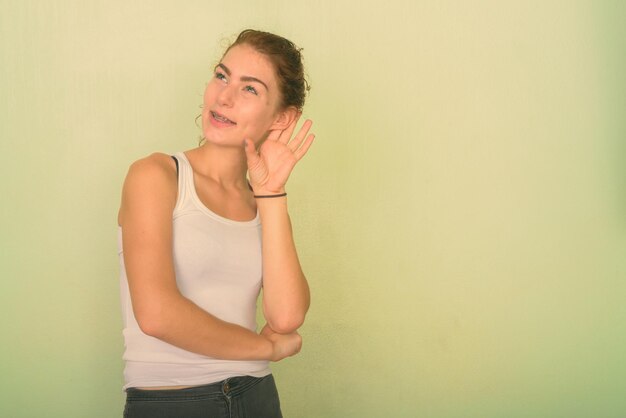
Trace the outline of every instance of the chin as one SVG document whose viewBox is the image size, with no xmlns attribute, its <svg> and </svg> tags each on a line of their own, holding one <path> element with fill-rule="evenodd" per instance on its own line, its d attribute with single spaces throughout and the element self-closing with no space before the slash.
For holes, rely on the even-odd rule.
<svg viewBox="0 0 626 418">
<path fill-rule="evenodd" d="M 214 145 L 230 147 L 240 147 L 243 151 L 243 139 L 239 140 L 238 138 L 233 138 L 228 136 L 216 135 L 212 133 L 205 133 L 204 138 L 205 136 L 205 143 L 210 143 Z"/>
</svg>

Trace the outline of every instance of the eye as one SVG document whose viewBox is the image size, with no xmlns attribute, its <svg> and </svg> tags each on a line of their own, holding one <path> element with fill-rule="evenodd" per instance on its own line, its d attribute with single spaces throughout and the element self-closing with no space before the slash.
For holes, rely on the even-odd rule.
<svg viewBox="0 0 626 418">
<path fill-rule="evenodd" d="M 245 91 L 250 92 L 256 95 L 258 95 L 258 93 L 256 89 L 254 87 L 250 86 L 246 86 L 244 89 Z"/>
<path fill-rule="evenodd" d="M 222 73 L 218 71 L 218 72 L 215 73 L 215 78 L 220 79 L 218 80 L 226 81 L 226 76 Z"/>
</svg>

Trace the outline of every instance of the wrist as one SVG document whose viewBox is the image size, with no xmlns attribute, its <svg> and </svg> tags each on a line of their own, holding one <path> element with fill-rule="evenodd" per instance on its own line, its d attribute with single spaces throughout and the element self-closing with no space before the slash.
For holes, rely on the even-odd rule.
<svg viewBox="0 0 626 418">
<path fill-rule="evenodd" d="M 260 200 L 277 200 L 277 199 L 281 200 L 287 196 L 284 188 L 282 188 L 275 190 L 256 188 L 253 191 L 253 195 L 255 199 Z"/>
<path fill-rule="evenodd" d="M 259 356 L 260 360 L 266 360 L 273 361 L 274 357 L 274 345 L 268 337 L 264 335 L 259 335 L 260 339 L 259 351 Z"/>
<path fill-rule="evenodd" d="M 262 221 L 266 221 L 270 218 L 274 218 L 277 216 L 283 216 L 284 213 L 288 213 L 288 203 L 287 196 L 281 196 L 283 197 L 267 198 L 255 198 L 256 204 L 257 209 L 260 215 Z"/>
<path fill-rule="evenodd" d="M 258 195 L 256 194 L 255 193 L 254 198 L 259 199 L 268 199 L 277 200 L 278 198 L 282 198 L 287 196 L 287 193 L 282 193 L 280 194 L 272 194 Z"/>
<path fill-rule="evenodd" d="M 257 188 L 253 188 L 253 193 L 255 196 L 262 195 L 274 195 L 285 194 L 286 192 L 284 186 L 283 188 L 275 189 Z"/>
<path fill-rule="evenodd" d="M 271 195 L 282 194 L 286 193 L 284 185 L 282 187 L 271 189 L 273 188 L 264 187 L 260 185 L 254 185 L 250 182 L 248 180 L 248 185 L 249 189 L 253 192 L 254 195 Z"/>
</svg>

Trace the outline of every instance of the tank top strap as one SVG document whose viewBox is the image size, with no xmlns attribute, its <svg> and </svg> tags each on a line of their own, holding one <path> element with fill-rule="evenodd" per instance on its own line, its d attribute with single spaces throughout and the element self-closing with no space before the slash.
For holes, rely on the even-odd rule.
<svg viewBox="0 0 626 418">
<path fill-rule="evenodd" d="M 193 179 L 193 171 L 188 160 L 183 152 L 178 152 L 173 155 L 178 160 L 178 195 L 176 204 L 174 210 L 175 212 L 187 206 L 194 188 Z"/>
</svg>

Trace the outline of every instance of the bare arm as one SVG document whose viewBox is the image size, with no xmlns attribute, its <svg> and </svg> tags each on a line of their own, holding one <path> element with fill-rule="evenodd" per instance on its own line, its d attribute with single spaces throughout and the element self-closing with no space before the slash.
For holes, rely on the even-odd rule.
<svg viewBox="0 0 626 418">
<path fill-rule="evenodd" d="M 124 185 L 119 220 L 123 233 L 124 258 L 134 313 L 142 332 L 189 351 L 216 358 L 232 360 L 257 360 L 266 359 L 275 361 L 298 352 L 301 342 L 299 334 L 263 336 L 257 334 L 241 326 L 223 321 L 205 311 L 181 294 L 176 284 L 172 255 L 172 215 L 177 193 L 176 176 L 173 160 L 163 154 L 155 154 L 135 163 L 131 166 Z"/>
<path fill-rule="evenodd" d="M 310 303 L 310 297 L 309 288 L 299 262 L 292 234 L 292 229 L 287 207 L 287 197 L 256 199 L 262 223 L 263 293 L 263 306 L 264 314 L 269 326 L 275 331 L 282 334 L 293 332 L 299 328 L 303 322 Z"/>
<path fill-rule="evenodd" d="M 263 289 L 263 308 L 265 317 L 271 329 L 282 334 L 293 332 L 302 325 L 310 303 L 310 294 L 308 285 L 299 262 L 293 238 L 286 197 L 274 197 L 272 198 L 257 198 L 257 204 L 262 224 Z M 300 115 L 296 110 L 285 111 L 286 116 L 282 124 L 278 124 L 261 146 L 258 154 L 252 141 L 244 141 L 250 179 L 255 195 L 271 195 L 282 194 L 285 190 L 285 184 L 296 163 L 306 154 L 314 139 L 314 134 L 307 135 L 312 124 L 310 120 L 305 121 L 297 136 L 291 138 Z"/>
</svg>

